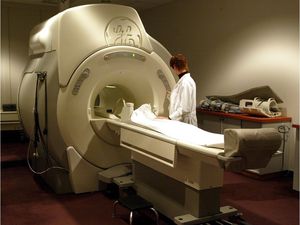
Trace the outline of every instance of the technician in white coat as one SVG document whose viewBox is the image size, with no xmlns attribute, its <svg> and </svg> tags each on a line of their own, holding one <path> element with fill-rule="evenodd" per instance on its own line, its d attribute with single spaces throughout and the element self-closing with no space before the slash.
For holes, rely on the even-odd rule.
<svg viewBox="0 0 300 225">
<path fill-rule="evenodd" d="M 188 65 L 186 57 L 182 54 L 177 54 L 172 56 L 170 60 L 170 65 L 178 76 L 179 80 L 173 89 L 170 95 L 169 115 L 169 119 L 181 121 L 190 124 L 197 126 L 196 107 L 196 85 L 194 81 L 189 72 Z"/>
</svg>

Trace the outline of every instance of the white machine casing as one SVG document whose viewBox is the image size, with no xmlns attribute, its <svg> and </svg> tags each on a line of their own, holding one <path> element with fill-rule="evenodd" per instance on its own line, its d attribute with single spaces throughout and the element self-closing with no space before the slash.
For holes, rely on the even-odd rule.
<svg viewBox="0 0 300 225">
<path fill-rule="evenodd" d="M 90 121 L 96 118 L 105 119 L 95 112 L 100 108 L 110 116 L 116 102 L 121 98 L 138 106 L 146 102 L 151 104 L 160 114 L 167 114 L 167 93 L 175 83 L 174 77 L 168 66 L 169 52 L 159 43 L 147 34 L 137 12 L 131 7 L 107 4 L 94 4 L 81 6 L 68 9 L 60 13 L 34 28 L 30 35 L 30 59 L 24 72 L 18 95 L 18 105 L 20 117 L 27 134 L 33 141 L 35 130 L 35 118 L 34 111 L 37 106 L 38 121 L 43 132 L 44 146 L 39 145 L 33 159 L 37 171 L 45 170 L 48 164 L 62 167 L 66 169 L 51 169 L 42 175 L 47 182 L 57 193 L 72 192 L 77 193 L 95 191 L 99 189 L 97 175 L 99 171 L 124 163 L 131 162 L 130 152 L 120 146 L 114 138 L 115 134 L 107 129 L 105 124 L 101 129 L 102 137 L 95 133 Z M 46 79 L 38 81 L 38 73 L 46 72 Z"/>
</svg>

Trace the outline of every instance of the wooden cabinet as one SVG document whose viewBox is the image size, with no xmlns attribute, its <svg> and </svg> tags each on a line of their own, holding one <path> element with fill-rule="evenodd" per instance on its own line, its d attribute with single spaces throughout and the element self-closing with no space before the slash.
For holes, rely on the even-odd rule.
<svg viewBox="0 0 300 225">
<path fill-rule="evenodd" d="M 207 111 L 201 110 L 197 110 L 198 127 L 207 131 L 215 133 L 223 133 L 224 129 L 231 128 L 273 128 L 277 129 L 282 136 L 282 144 L 280 148 L 273 156 L 267 167 L 265 168 L 250 170 L 249 171 L 260 175 L 274 173 L 289 169 L 287 168 L 289 153 L 289 134 L 291 127 L 291 117 L 279 117 L 271 118 L 255 117 L 244 114 L 232 114 L 228 113 Z"/>
</svg>

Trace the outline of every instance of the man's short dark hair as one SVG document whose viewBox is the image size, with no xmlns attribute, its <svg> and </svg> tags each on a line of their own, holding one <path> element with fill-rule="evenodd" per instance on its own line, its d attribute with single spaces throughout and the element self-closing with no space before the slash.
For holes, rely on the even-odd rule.
<svg viewBox="0 0 300 225">
<path fill-rule="evenodd" d="M 172 56 L 170 60 L 170 67 L 174 69 L 175 66 L 178 70 L 182 70 L 184 69 L 188 70 L 188 66 L 187 59 L 183 54 L 176 54 Z"/>
</svg>

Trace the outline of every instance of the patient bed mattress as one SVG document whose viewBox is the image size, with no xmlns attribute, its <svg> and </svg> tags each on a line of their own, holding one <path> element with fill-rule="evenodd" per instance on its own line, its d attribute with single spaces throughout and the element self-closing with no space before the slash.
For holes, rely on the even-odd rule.
<svg viewBox="0 0 300 225">
<path fill-rule="evenodd" d="M 157 116 L 152 112 L 150 104 L 144 104 L 134 111 L 131 117 L 131 121 L 136 124 L 143 127 L 153 130 L 175 139 L 179 141 L 183 141 L 192 144 L 210 147 L 220 148 L 224 148 L 224 134 L 219 134 L 208 132 L 192 125 L 188 124 L 178 121 L 166 119 L 157 118 Z"/>
</svg>

